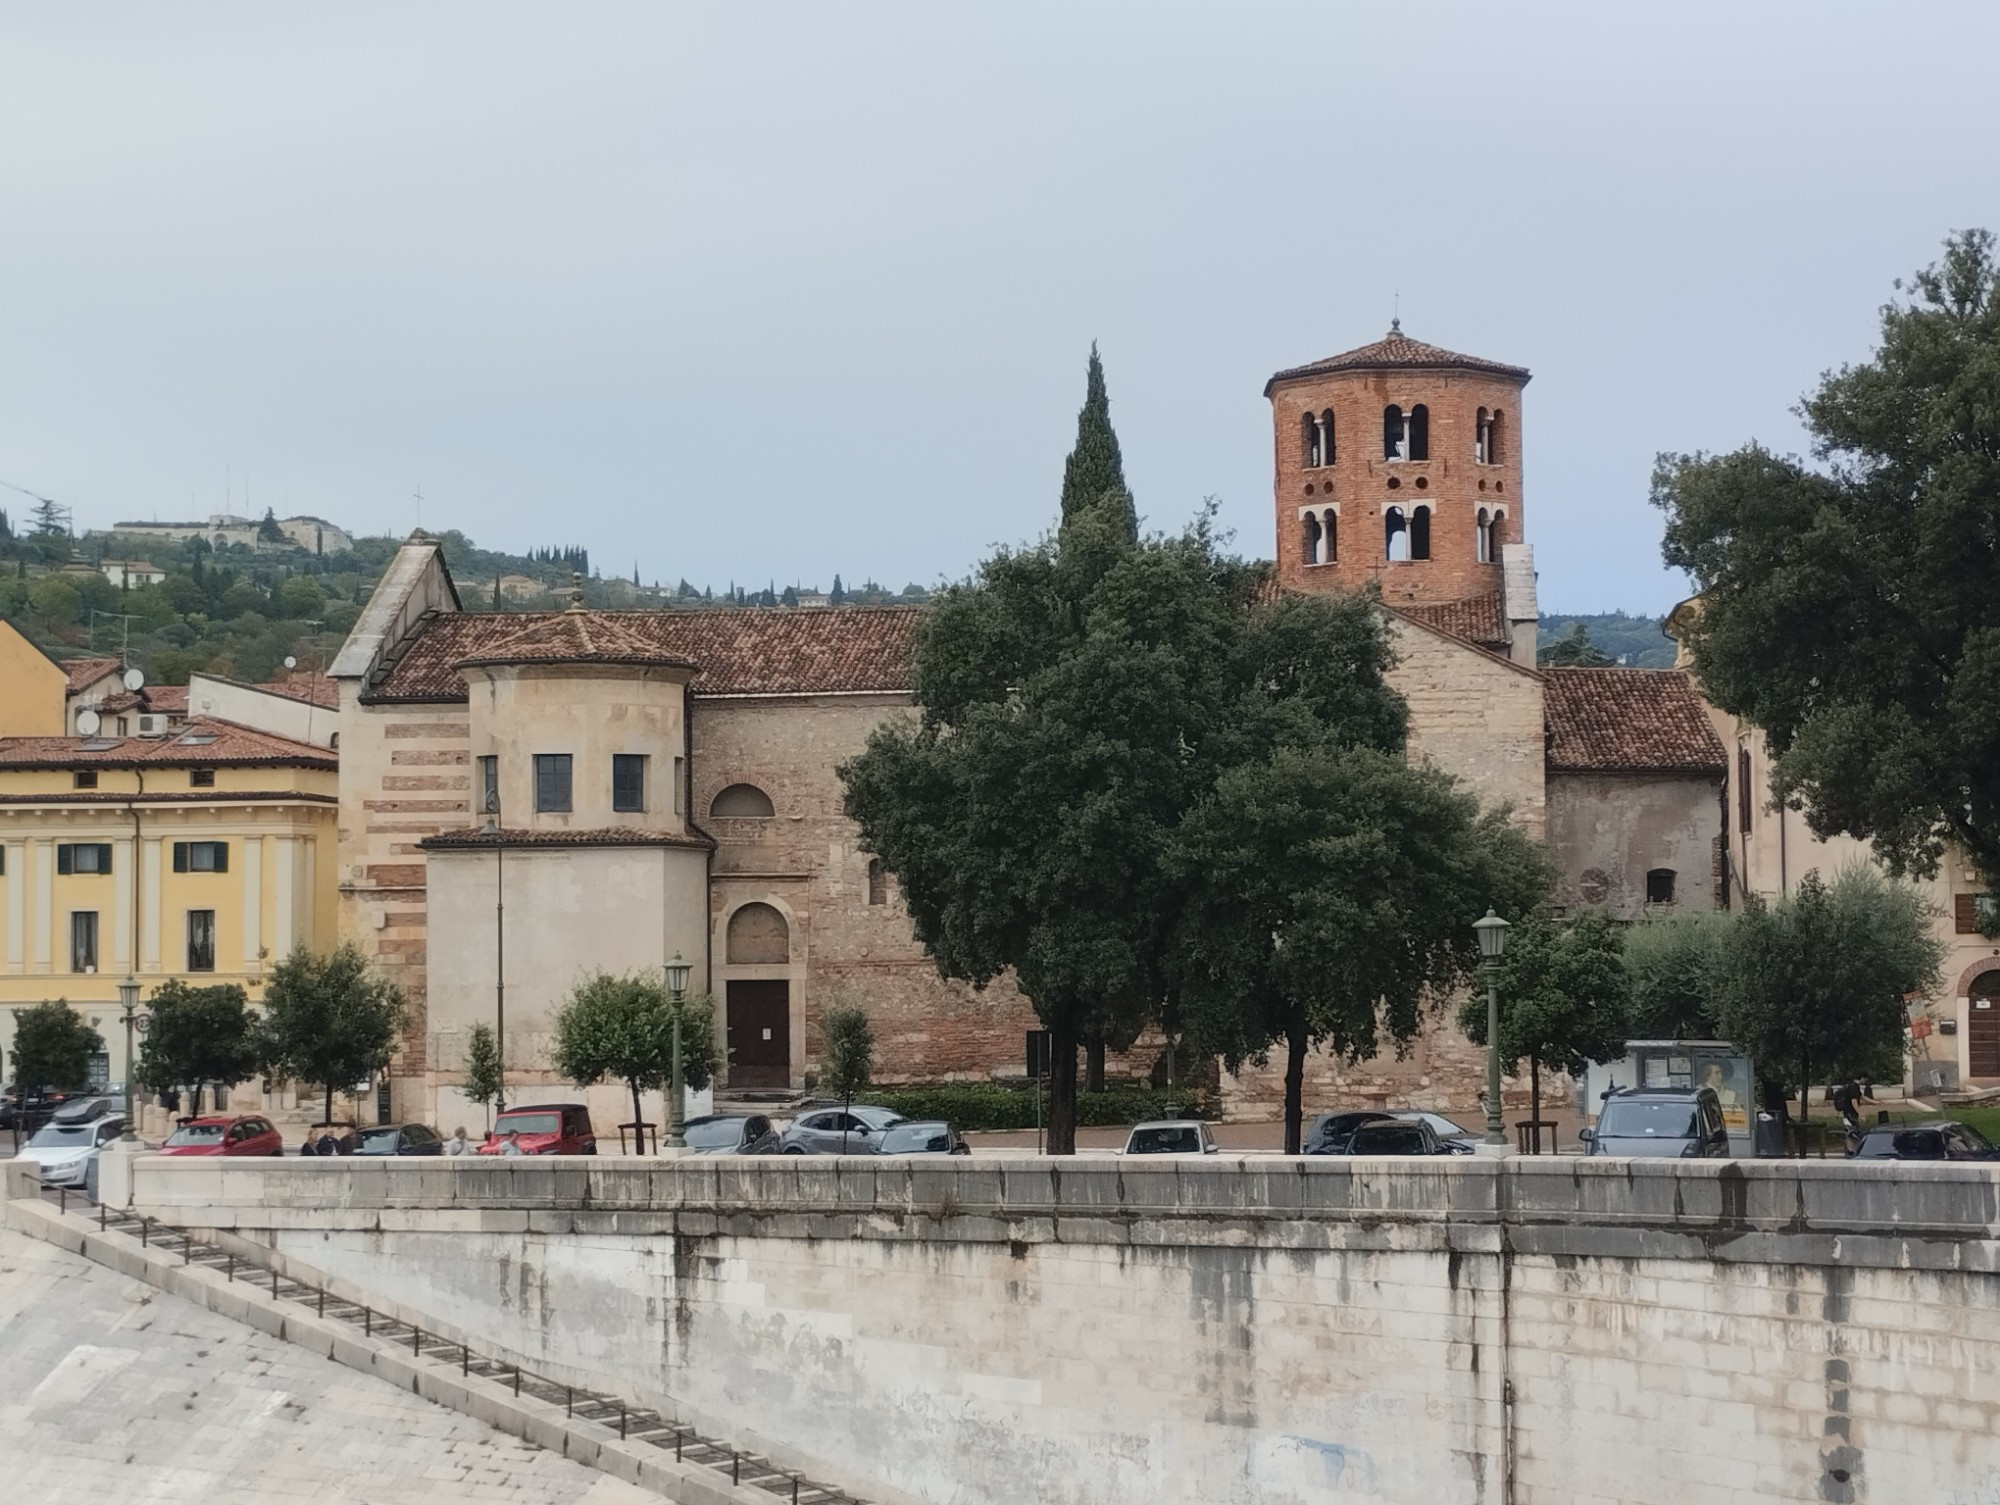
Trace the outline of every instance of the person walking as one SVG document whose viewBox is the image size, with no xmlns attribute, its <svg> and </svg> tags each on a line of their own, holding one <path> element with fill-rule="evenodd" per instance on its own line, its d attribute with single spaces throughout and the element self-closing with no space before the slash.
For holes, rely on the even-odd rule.
<svg viewBox="0 0 2000 1505">
<path fill-rule="evenodd" d="M 471 1155 L 473 1151 L 465 1128 L 461 1126 L 454 1129 L 453 1135 L 444 1143 L 443 1154 L 447 1156 L 458 1156 Z"/>
<path fill-rule="evenodd" d="M 1834 1086 L 1829 1093 L 1830 1100 L 1844 1122 L 1850 1155 L 1858 1142 L 1862 1131 L 1857 1107 L 1862 1101 L 1874 1105 L 1877 1100 L 1872 1097 L 1871 1083 L 1851 1078 Z"/>
</svg>

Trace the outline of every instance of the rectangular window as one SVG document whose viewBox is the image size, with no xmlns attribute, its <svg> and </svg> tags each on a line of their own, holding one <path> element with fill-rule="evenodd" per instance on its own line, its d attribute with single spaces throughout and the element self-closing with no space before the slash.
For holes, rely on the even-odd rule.
<svg viewBox="0 0 2000 1505">
<path fill-rule="evenodd" d="M 109 874 L 112 870 L 110 843 L 98 844 L 58 844 L 57 849 L 57 870 L 59 874 Z"/>
<path fill-rule="evenodd" d="M 216 778 L 215 769 L 196 769 L 189 771 L 190 787 L 202 788 L 215 786 Z"/>
<path fill-rule="evenodd" d="M 224 842 L 174 842 L 173 847 L 173 871 L 180 873 L 226 873 L 228 869 L 228 844 Z"/>
<path fill-rule="evenodd" d="M 76 911 L 71 913 L 71 971 L 78 973 L 96 972 L 98 963 L 98 913 L 94 911 Z"/>
<path fill-rule="evenodd" d="M 1963 935 L 1976 934 L 1993 935 L 2000 934 L 2000 900 L 1991 894 L 1960 893 L 1954 896 L 1954 928 L 1956 933 Z"/>
<path fill-rule="evenodd" d="M 572 756 L 565 754 L 535 754 L 535 807 L 538 812 L 569 812 L 572 808 Z"/>
<path fill-rule="evenodd" d="M 646 779 L 648 759 L 645 755 L 621 755 L 612 757 L 612 809 L 618 812 L 643 812 L 646 808 Z"/>
<path fill-rule="evenodd" d="M 188 910 L 187 915 L 187 970 L 191 972 L 211 972 L 215 970 L 215 910 Z"/>
<path fill-rule="evenodd" d="M 478 758 L 479 772 L 479 812 L 483 814 L 499 814 L 498 758 L 494 755 L 485 755 Z"/>
<path fill-rule="evenodd" d="M 672 805 L 673 813 L 678 815 L 683 813 L 684 759 L 676 756 L 673 760 L 673 778 Z"/>
<path fill-rule="evenodd" d="M 80 790 L 89 790 L 96 789 L 98 785 L 98 773 L 94 770 L 78 770 L 73 775 L 73 788 Z"/>
</svg>

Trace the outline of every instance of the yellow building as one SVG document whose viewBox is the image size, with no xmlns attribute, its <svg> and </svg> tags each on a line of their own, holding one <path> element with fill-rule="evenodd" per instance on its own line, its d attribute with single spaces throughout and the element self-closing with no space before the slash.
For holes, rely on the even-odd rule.
<svg viewBox="0 0 2000 1505">
<path fill-rule="evenodd" d="M 122 1084 L 128 1071 L 116 989 L 129 974 L 140 983 L 142 1000 L 170 977 L 198 985 L 239 982 L 257 1002 L 274 963 L 300 944 L 323 951 L 333 943 L 336 905 L 337 756 L 330 749 L 214 718 L 195 718 L 168 737 L 0 736 L 0 1040 L 10 1077 L 15 1009 L 64 998 L 102 1034 L 107 1049 L 97 1068 L 104 1080 Z M 63 679 L 57 672 L 55 718 L 60 725 Z"/>
<path fill-rule="evenodd" d="M 7 620 L 0 618 L 0 737 L 58 735 L 65 729 L 65 701 L 69 686 L 69 672 L 32 644 Z M 98 661 L 116 665 L 114 660 Z"/>
</svg>

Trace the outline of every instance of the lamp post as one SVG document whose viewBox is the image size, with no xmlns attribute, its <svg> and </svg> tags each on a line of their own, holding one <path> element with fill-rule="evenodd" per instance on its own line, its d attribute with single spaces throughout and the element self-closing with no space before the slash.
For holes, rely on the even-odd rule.
<svg viewBox="0 0 2000 1505">
<path fill-rule="evenodd" d="M 667 1147 L 674 1150 L 684 1149 L 684 1079 L 682 1045 L 682 1004 L 691 967 L 677 951 L 664 968 L 667 987 L 673 1007 L 672 1028 L 670 1092 L 668 1115 Z"/>
<path fill-rule="evenodd" d="M 1488 1043 L 1485 1145 L 1504 1149 L 1506 1143 L 1501 1106 L 1500 1030 L 1497 978 L 1500 961 L 1504 954 L 1510 925 L 1489 907 L 1487 914 L 1473 925 L 1481 953 L 1481 972 L 1486 984 L 1488 1011 L 1487 1023 Z"/>
<path fill-rule="evenodd" d="M 117 986 L 125 1031 L 124 1109 L 125 1123 L 121 1139 L 130 1145 L 137 1142 L 134 1120 L 135 1109 L 134 1080 L 136 1062 L 134 1052 L 134 1033 L 140 986 L 129 973 L 127 978 Z"/>
</svg>

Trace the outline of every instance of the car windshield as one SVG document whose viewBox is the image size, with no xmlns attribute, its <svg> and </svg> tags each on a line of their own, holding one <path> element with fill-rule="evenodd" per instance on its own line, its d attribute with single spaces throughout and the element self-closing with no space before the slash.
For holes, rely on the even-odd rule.
<svg viewBox="0 0 2000 1505">
<path fill-rule="evenodd" d="M 1696 1133 L 1694 1106 L 1689 1102 L 1670 1100 L 1646 1101 L 1625 1100 L 1608 1103 L 1600 1117 L 1599 1138 L 1690 1138 Z"/>
<path fill-rule="evenodd" d="M 395 1154 L 399 1148 L 401 1131 L 398 1127 L 375 1128 L 364 1132 L 357 1153 L 365 1155 L 371 1154 L 384 1155 Z"/>
<path fill-rule="evenodd" d="M 226 1126 L 222 1124 L 197 1124 L 181 1125 L 163 1142 L 166 1147 L 218 1144 L 222 1141 Z"/>
<path fill-rule="evenodd" d="M 948 1124 L 938 1123 L 906 1123 L 895 1126 L 885 1134 L 881 1147 L 883 1153 L 949 1152 L 951 1148 L 951 1134 Z"/>
<path fill-rule="evenodd" d="M 45 1125 L 33 1135 L 29 1142 L 30 1148 L 73 1147 L 88 1147 L 95 1143 L 95 1124 L 64 1124 L 51 1122 Z"/>
<path fill-rule="evenodd" d="M 511 1132 L 522 1134 L 557 1134 L 560 1130 L 560 1114 L 555 1112 L 503 1114 L 496 1124 L 495 1134 L 501 1136 Z"/>
<path fill-rule="evenodd" d="M 1132 1154 L 1201 1152 L 1200 1132 L 1194 1126 L 1182 1127 L 1168 1127 L 1144 1128 L 1134 1130 L 1126 1151 Z"/>
<path fill-rule="evenodd" d="M 708 1149 L 727 1148 L 737 1145 L 743 1137 L 742 1119 L 720 1119 L 705 1123 L 685 1125 L 684 1135 L 687 1146 L 694 1149 Z"/>
<path fill-rule="evenodd" d="M 1989 1153 L 1995 1147 L 1979 1131 L 1966 1124 L 1959 1124 L 1958 1131 L 1970 1145 L 1973 1149 Z"/>
<path fill-rule="evenodd" d="M 1422 1154 L 1426 1148 L 1421 1128 L 1415 1127 L 1365 1125 L 1355 1131 L 1349 1143 L 1349 1153 L 1354 1154 Z"/>
</svg>

